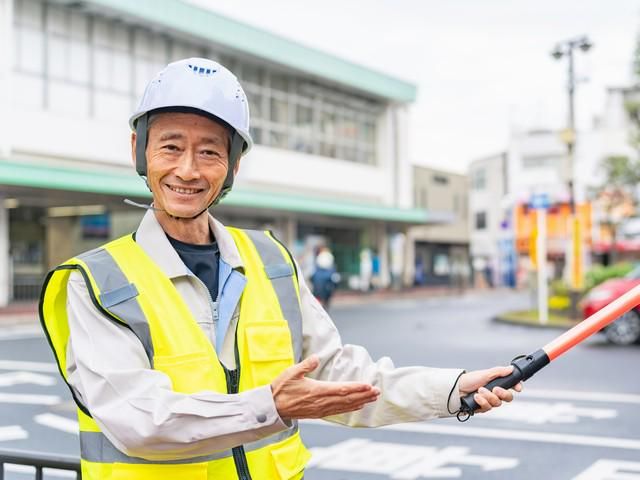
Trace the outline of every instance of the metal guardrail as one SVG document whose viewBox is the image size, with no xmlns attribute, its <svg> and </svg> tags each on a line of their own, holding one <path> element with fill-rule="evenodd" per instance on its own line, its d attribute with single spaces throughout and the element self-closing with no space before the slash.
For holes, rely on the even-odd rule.
<svg viewBox="0 0 640 480">
<path fill-rule="evenodd" d="M 0 449 L 0 480 L 5 480 L 5 465 L 8 464 L 31 466 L 35 468 L 35 480 L 44 480 L 44 468 L 71 471 L 76 473 L 76 479 L 79 480 L 82 478 L 79 458 L 65 455 L 53 454 L 23 450 L 7 449 Z"/>
</svg>

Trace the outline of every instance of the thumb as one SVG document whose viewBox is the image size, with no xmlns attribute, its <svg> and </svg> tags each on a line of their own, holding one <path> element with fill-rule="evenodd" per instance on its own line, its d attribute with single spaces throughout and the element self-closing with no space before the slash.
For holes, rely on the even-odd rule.
<svg viewBox="0 0 640 480">
<path fill-rule="evenodd" d="M 313 371 L 317 368 L 319 364 L 319 358 L 315 355 L 311 355 L 296 365 L 296 370 L 295 376 L 302 377 L 307 374 Z"/>
</svg>

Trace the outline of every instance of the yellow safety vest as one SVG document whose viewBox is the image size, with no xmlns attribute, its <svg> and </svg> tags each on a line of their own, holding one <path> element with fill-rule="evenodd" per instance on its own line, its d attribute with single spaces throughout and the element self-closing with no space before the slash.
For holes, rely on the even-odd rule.
<svg viewBox="0 0 640 480">
<path fill-rule="evenodd" d="M 243 261 L 247 282 L 241 299 L 235 346 L 236 370 L 228 371 L 220 362 L 212 345 L 196 322 L 185 302 L 169 279 L 135 241 L 131 234 L 67 261 L 49 273 L 45 281 L 40 303 L 40 319 L 63 377 L 67 382 L 66 355 L 69 332 L 67 313 L 67 282 L 72 271 L 79 271 L 85 279 L 92 302 L 106 319 L 127 327 L 140 339 L 153 369 L 161 371 L 170 377 L 174 391 L 188 394 L 204 390 L 226 393 L 240 392 L 268 384 L 285 369 L 300 360 L 302 345 L 302 329 L 298 287 L 294 265 L 287 250 L 267 232 L 229 228 Z M 297 422 L 284 432 L 238 447 L 187 460 L 155 462 L 128 456 L 116 449 L 101 431 L 88 410 L 69 386 L 78 407 L 82 474 L 84 480 L 157 480 L 300 479 L 310 455 L 300 439 Z"/>
</svg>

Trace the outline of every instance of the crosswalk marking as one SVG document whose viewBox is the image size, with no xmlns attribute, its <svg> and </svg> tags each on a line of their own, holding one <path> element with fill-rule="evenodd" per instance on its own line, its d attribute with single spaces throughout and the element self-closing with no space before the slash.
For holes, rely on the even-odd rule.
<svg viewBox="0 0 640 480">
<path fill-rule="evenodd" d="M 583 418 L 589 418 L 595 420 L 611 419 L 617 417 L 617 411 L 613 409 L 591 408 L 587 408 L 577 407 L 573 404 L 568 402 L 558 402 L 554 403 L 546 402 L 529 402 L 520 400 L 515 402 L 502 405 L 502 407 L 491 411 L 482 416 L 494 420 L 502 420 L 517 421 L 530 424 L 539 425 L 551 423 L 576 423 Z"/>
<path fill-rule="evenodd" d="M 71 471 L 66 471 L 57 469 L 43 468 L 44 478 L 54 477 L 65 478 L 76 478 L 76 473 Z M 31 466 L 10 464 L 5 464 L 5 471 L 14 473 L 25 474 L 32 476 L 35 474 L 35 468 Z"/>
<path fill-rule="evenodd" d="M 587 401 L 609 403 L 623 403 L 636 404 L 640 405 L 640 395 L 623 393 L 598 392 L 586 391 L 556 390 L 534 389 L 525 388 L 523 392 L 518 394 L 518 398 L 537 398 L 563 400 L 583 401 Z"/>
<path fill-rule="evenodd" d="M 452 447 L 440 448 L 428 446 L 376 442 L 362 438 L 353 438 L 328 447 L 318 447 L 310 449 L 313 455 L 308 467 L 344 471 L 387 475 L 396 480 L 414 480 L 420 478 L 446 478 L 460 477 L 463 471 L 455 465 L 465 465 L 479 467 L 485 472 L 516 468 L 520 461 L 514 458 L 470 455 L 467 447 Z"/>
<path fill-rule="evenodd" d="M 56 378 L 51 376 L 25 371 L 18 371 L 16 372 L 9 372 L 0 374 L 0 387 L 4 387 L 22 384 L 33 384 L 43 386 L 54 386 L 57 382 Z"/>
<path fill-rule="evenodd" d="M 79 429 L 78 422 L 74 420 L 61 416 L 49 413 L 45 413 L 34 416 L 34 421 L 39 424 L 65 432 L 74 434 L 78 434 Z"/>
<path fill-rule="evenodd" d="M 625 438 L 541 432 L 521 430 L 498 429 L 494 428 L 471 427 L 460 425 L 445 425 L 441 423 L 407 423 L 395 425 L 385 426 L 380 428 L 386 430 L 420 433 L 497 439 L 502 440 L 512 440 L 545 443 L 552 443 L 582 446 L 590 446 L 631 450 L 640 450 L 640 440 Z M 320 420 L 304 420 L 300 423 L 330 427 L 340 427 L 340 425 Z"/>
<path fill-rule="evenodd" d="M 19 361 L 11 360 L 0 360 L 0 369 L 4 370 L 23 371 L 54 373 L 58 373 L 58 368 L 55 363 L 47 362 Z"/>
<path fill-rule="evenodd" d="M 634 462 L 624 461 L 605 459 L 601 459 L 572 480 L 640 480 L 640 462 Z"/>
<path fill-rule="evenodd" d="M 0 441 L 19 440 L 28 439 L 28 432 L 18 425 L 12 425 L 10 426 L 0 426 Z"/>
<path fill-rule="evenodd" d="M 56 405 L 62 402 L 61 397 L 54 395 L 25 394 L 0 393 L 0 403 L 22 404 L 43 405 Z"/>
</svg>

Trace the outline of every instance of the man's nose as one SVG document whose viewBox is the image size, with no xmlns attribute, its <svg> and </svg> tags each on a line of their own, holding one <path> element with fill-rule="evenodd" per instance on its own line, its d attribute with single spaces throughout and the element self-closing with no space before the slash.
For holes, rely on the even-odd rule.
<svg viewBox="0 0 640 480">
<path fill-rule="evenodd" d="M 200 174 L 198 169 L 198 165 L 195 156 L 194 151 L 186 150 L 180 159 L 180 161 L 176 169 L 176 175 L 183 180 L 187 181 L 196 179 L 200 178 Z"/>
</svg>

